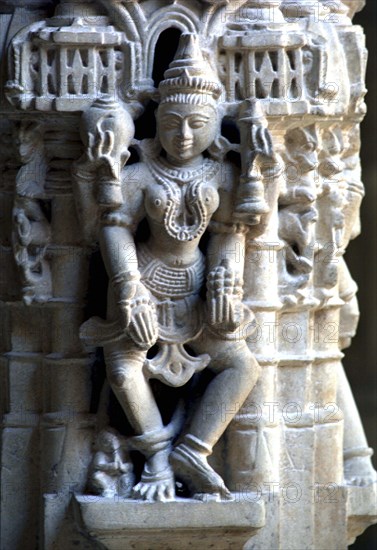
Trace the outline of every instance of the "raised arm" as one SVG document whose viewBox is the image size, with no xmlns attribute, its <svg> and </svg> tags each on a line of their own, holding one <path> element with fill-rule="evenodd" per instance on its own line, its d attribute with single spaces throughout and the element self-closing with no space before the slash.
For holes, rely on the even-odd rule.
<svg viewBox="0 0 377 550">
<path fill-rule="evenodd" d="M 239 176 L 237 168 L 226 161 L 222 166 L 221 173 L 221 180 L 218 188 L 220 200 L 219 208 L 214 214 L 210 223 L 210 239 L 207 254 L 207 292 L 208 320 L 209 324 L 221 330 L 232 331 L 239 327 L 244 318 L 244 307 L 242 303 L 243 293 L 243 280 L 245 249 L 245 234 L 247 230 L 247 226 L 241 223 L 235 223 L 233 217 L 235 193 Z"/>
<path fill-rule="evenodd" d="M 213 223 L 216 232 L 212 233 L 207 254 L 208 261 L 207 294 L 208 311 L 209 315 L 208 322 L 213 326 L 225 330 L 233 331 L 242 323 L 244 316 L 244 308 L 242 303 L 243 291 L 243 280 L 245 233 L 242 226 L 230 224 L 219 224 Z"/>
<path fill-rule="evenodd" d="M 109 131 L 93 136 L 85 153 L 75 164 L 73 171 L 76 200 L 85 238 L 89 242 L 99 242 L 101 252 L 110 281 L 114 296 L 119 320 L 122 330 L 131 337 L 138 346 L 148 350 L 157 340 L 157 325 L 155 308 L 149 292 L 141 282 L 138 269 L 136 249 L 133 232 L 144 215 L 143 196 L 143 186 L 148 177 L 141 163 L 123 169 L 114 183 L 113 147 L 114 139 L 108 139 Z"/>
</svg>

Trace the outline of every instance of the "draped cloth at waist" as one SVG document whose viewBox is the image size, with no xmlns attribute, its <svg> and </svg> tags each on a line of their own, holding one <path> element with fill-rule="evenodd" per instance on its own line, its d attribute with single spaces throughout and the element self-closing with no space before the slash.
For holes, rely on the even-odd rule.
<svg viewBox="0 0 377 550">
<path fill-rule="evenodd" d="M 138 258 L 139 268 L 143 283 L 157 299 L 163 299 L 169 298 L 174 300 L 184 298 L 198 294 L 203 284 L 205 276 L 205 259 L 202 254 L 191 265 L 180 267 L 173 267 L 166 264 L 158 258 L 155 257 L 149 248 L 145 244 L 141 244 L 138 248 Z"/>
<path fill-rule="evenodd" d="M 205 260 L 202 255 L 190 265 L 182 267 L 171 267 L 155 257 L 146 245 L 142 244 L 138 250 L 138 259 L 142 282 L 147 287 L 155 301 L 157 310 L 159 329 L 159 341 L 167 343 L 184 343 L 194 339 L 203 331 L 204 321 L 204 304 L 199 295 L 200 290 L 204 282 L 205 274 Z"/>
</svg>

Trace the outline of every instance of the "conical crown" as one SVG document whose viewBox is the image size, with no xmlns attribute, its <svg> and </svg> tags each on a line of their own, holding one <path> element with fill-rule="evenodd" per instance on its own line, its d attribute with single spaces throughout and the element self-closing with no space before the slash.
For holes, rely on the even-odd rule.
<svg viewBox="0 0 377 550">
<path fill-rule="evenodd" d="M 217 77 L 212 70 L 208 63 L 204 60 L 202 52 L 199 45 L 199 40 L 197 35 L 190 33 L 185 33 L 181 35 L 178 48 L 175 57 L 164 74 L 164 80 L 160 82 L 159 87 L 162 103 L 173 101 L 173 95 L 177 101 L 177 94 L 182 95 L 187 95 L 196 94 L 205 95 L 205 101 L 212 100 L 216 100 L 221 96 L 222 87 Z M 184 103 L 184 97 L 180 98 Z"/>
</svg>

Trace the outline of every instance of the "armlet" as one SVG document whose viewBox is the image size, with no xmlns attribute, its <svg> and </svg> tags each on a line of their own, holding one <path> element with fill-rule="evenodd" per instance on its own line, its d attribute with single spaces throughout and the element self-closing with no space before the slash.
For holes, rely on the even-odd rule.
<svg viewBox="0 0 377 550">
<path fill-rule="evenodd" d="M 135 224 L 126 213 L 124 213 L 118 210 L 114 210 L 110 211 L 106 211 L 102 212 L 100 219 L 100 226 L 119 226 L 128 228 L 133 231 L 135 228 Z"/>
</svg>

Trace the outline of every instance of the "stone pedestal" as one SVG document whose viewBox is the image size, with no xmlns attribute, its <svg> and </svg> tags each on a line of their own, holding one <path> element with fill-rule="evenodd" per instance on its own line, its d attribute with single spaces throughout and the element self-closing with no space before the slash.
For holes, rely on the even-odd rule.
<svg viewBox="0 0 377 550">
<path fill-rule="evenodd" d="M 147 548 L 176 550 L 202 547 L 207 548 L 214 547 L 224 550 L 232 546 L 241 549 L 252 535 L 265 525 L 265 513 L 264 502 L 259 500 L 257 494 L 234 494 L 235 500 L 225 503 L 207 500 L 202 502 L 185 499 L 178 499 L 173 503 L 136 503 L 130 500 L 100 498 L 86 495 L 75 497 L 76 520 L 80 528 L 92 538 L 111 550 L 120 550 L 124 548 L 147 550 Z"/>
</svg>

